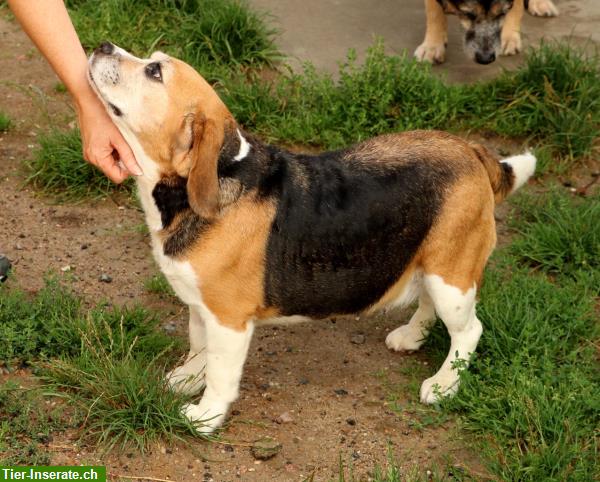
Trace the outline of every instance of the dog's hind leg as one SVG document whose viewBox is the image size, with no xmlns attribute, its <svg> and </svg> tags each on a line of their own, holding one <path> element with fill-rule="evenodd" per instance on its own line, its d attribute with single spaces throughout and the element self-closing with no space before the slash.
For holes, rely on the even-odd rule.
<svg viewBox="0 0 600 482">
<path fill-rule="evenodd" d="M 197 423 L 199 433 L 210 433 L 220 426 L 225 418 L 230 404 L 238 397 L 239 385 L 254 327 L 253 322 L 249 321 L 235 329 L 222 325 L 212 313 L 204 316 L 206 328 L 206 388 L 199 404 L 189 404 L 182 409 L 185 416 L 192 421 Z"/>
<path fill-rule="evenodd" d="M 387 347 L 396 351 L 414 351 L 418 350 L 426 338 L 432 325 L 436 320 L 433 302 L 427 292 L 422 288 L 419 298 L 418 308 L 411 318 L 408 324 L 401 326 L 389 333 L 385 340 Z"/>
<path fill-rule="evenodd" d="M 196 307 L 190 305 L 189 310 L 189 329 L 190 351 L 184 364 L 174 369 L 166 375 L 167 382 L 172 390 L 178 392 L 191 395 L 198 393 L 205 385 L 206 351 L 206 331 L 204 323 Z"/>
<path fill-rule="evenodd" d="M 425 0 L 426 18 L 426 32 L 424 41 L 415 51 L 414 55 L 417 60 L 433 63 L 442 63 L 445 59 L 445 52 L 447 40 L 447 19 L 442 7 L 436 0 Z"/>
<path fill-rule="evenodd" d="M 496 243 L 494 212 L 494 197 L 486 174 L 473 165 L 473 178 L 465 177 L 447 192 L 443 210 L 422 247 L 421 264 L 424 273 L 423 284 L 432 301 L 435 311 L 446 327 L 451 339 L 451 345 L 447 357 L 437 373 L 423 382 L 420 397 L 423 403 L 434 403 L 443 396 L 452 395 L 458 390 L 460 371 L 466 367 L 471 356 L 475 351 L 482 332 L 482 325 L 476 315 L 475 307 L 477 290 L 481 283 L 485 264 Z"/>
<path fill-rule="evenodd" d="M 522 48 L 521 34 L 520 31 L 522 19 L 524 11 L 524 0 L 515 0 L 514 4 L 506 16 L 501 34 L 501 45 L 502 55 L 514 55 L 520 52 Z"/>
<path fill-rule="evenodd" d="M 441 397 L 452 395 L 458 390 L 460 370 L 466 368 L 470 357 L 476 348 L 483 328 L 475 313 L 476 285 L 464 292 L 457 287 L 447 283 L 440 275 L 425 275 L 425 286 L 432 299 L 437 313 L 444 323 L 451 337 L 451 346 L 447 357 L 437 373 L 423 382 L 420 393 L 421 402 L 429 404 L 434 403 Z"/>
</svg>

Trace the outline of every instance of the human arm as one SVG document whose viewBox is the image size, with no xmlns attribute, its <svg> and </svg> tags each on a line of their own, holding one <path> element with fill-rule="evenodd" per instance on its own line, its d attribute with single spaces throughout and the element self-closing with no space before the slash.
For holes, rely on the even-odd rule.
<svg viewBox="0 0 600 482">
<path fill-rule="evenodd" d="M 129 146 L 108 115 L 104 107 L 87 81 L 87 58 L 62 0 L 33 1 L 29 0 L 8 0 L 9 6 L 27 34 L 50 64 L 73 97 L 78 117 L 82 139 L 84 156 L 87 161 L 97 166 L 114 182 L 121 182 L 127 178 L 129 174 L 140 175 L 141 171 Z"/>
</svg>

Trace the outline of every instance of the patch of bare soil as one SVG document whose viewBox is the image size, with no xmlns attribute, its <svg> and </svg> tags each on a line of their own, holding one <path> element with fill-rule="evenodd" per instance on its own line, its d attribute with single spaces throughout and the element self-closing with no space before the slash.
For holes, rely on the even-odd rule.
<svg viewBox="0 0 600 482">
<path fill-rule="evenodd" d="M 443 466 L 449 461 L 475 474 L 485 473 L 476 454 L 470 451 L 453 421 L 426 425 L 414 411 L 394 411 L 388 400 L 388 384 L 407 385 L 398 404 L 406 406 L 418 404 L 418 387 L 410 373 L 417 366 L 427 377 L 436 370 L 421 355 L 403 355 L 387 351 L 383 340 L 388 332 L 408 320 L 408 312 L 370 319 L 340 318 L 315 323 L 261 328 L 256 331 L 243 377 L 240 399 L 236 402 L 220 444 L 197 441 L 153 448 L 144 454 L 133 451 L 115 451 L 101 456 L 95 447 L 78 443 L 74 433 L 57 434 L 48 448 L 52 453 L 52 462 L 57 465 L 85 463 L 106 464 L 113 480 L 130 476 L 181 481 L 201 480 L 228 481 L 302 480 L 313 475 L 315 480 L 338 479 L 340 457 L 346 467 L 351 463 L 356 480 L 368 480 L 375 464 L 385 465 L 389 447 L 403 468 L 417 466 L 423 472 L 437 463 Z M 88 301 L 106 300 L 116 304 L 140 302 L 165 312 L 165 322 L 175 322 L 180 333 L 186 332 L 187 312 L 179 306 L 163 302 L 145 292 L 142 283 L 156 271 L 143 225 L 143 215 L 136 206 L 107 200 L 76 205 L 57 204 L 23 184 L 22 161 L 30 157 L 38 133 L 52 126 L 68 126 L 74 117 L 67 95 L 55 92 L 56 77 L 16 24 L 0 18 L 0 39 L 3 46 L 0 56 L 0 106 L 15 122 L 14 128 L 0 136 L 0 248 L 12 261 L 18 284 L 30 292 L 41 288 L 46 272 L 57 273 Z M 270 460 L 257 462 L 249 451 L 251 442 L 268 435 L 282 443 L 282 451 Z M 112 277 L 111 283 L 100 282 L 102 273 Z M 27 385 L 27 372 L 17 376 Z"/>
</svg>

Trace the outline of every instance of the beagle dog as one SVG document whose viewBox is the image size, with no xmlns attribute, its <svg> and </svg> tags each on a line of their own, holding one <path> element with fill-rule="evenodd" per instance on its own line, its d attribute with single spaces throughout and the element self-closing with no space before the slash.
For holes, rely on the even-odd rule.
<svg viewBox="0 0 600 482">
<path fill-rule="evenodd" d="M 458 16 L 465 31 L 465 49 L 469 57 L 480 64 L 488 64 L 494 61 L 499 54 L 506 55 L 514 55 L 520 52 L 522 48 L 520 29 L 523 14 L 525 7 L 532 15 L 543 16 L 558 16 L 558 10 L 551 0 L 425 0 L 426 20 L 426 32 L 424 41 L 416 50 L 414 54 L 416 59 L 433 63 L 442 63 L 445 59 L 445 52 L 447 41 L 447 20 L 445 14 L 454 14 Z"/>
<path fill-rule="evenodd" d="M 320 319 L 335 315 L 374 311 L 418 301 L 418 308 L 408 323 L 392 331 L 385 340 L 390 350 L 418 350 L 438 314 L 452 337 L 449 355 L 438 372 L 421 384 L 420 401 L 429 404 L 458 390 L 459 372 L 475 350 L 483 328 L 475 312 L 476 296 L 486 261 L 496 243 L 494 206 L 533 175 L 536 159 L 529 153 L 498 162 L 484 147 L 439 131 L 418 131 L 384 135 L 341 150 L 314 155 L 295 154 L 263 142 L 243 130 L 209 84 L 191 66 L 157 51 L 148 59 L 137 58 L 109 43 L 103 43 L 89 59 L 89 81 L 132 148 L 143 172 L 136 182 L 150 232 L 154 256 L 178 296 L 189 306 L 190 351 L 186 362 L 166 375 L 171 388 L 191 395 L 205 388 L 200 403 L 184 406 L 184 414 L 207 433 L 222 424 L 231 403 L 235 401 L 254 326 L 269 322 Z"/>
</svg>

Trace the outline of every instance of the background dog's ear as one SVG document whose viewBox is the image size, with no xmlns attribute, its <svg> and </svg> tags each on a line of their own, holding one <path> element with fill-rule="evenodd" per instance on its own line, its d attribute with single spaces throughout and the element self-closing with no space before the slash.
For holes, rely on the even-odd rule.
<svg viewBox="0 0 600 482">
<path fill-rule="evenodd" d="M 451 14 L 455 14 L 459 12 L 455 4 L 452 0 L 437 0 L 438 2 L 442 7 L 445 13 Z"/>
<path fill-rule="evenodd" d="M 199 113 L 193 120 L 193 142 L 190 152 L 191 165 L 187 183 L 187 191 L 189 204 L 193 211 L 203 217 L 210 218 L 215 216 L 218 210 L 219 194 L 219 184 L 217 171 L 219 154 L 224 140 L 224 122 L 209 118 Z"/>
</svg>

